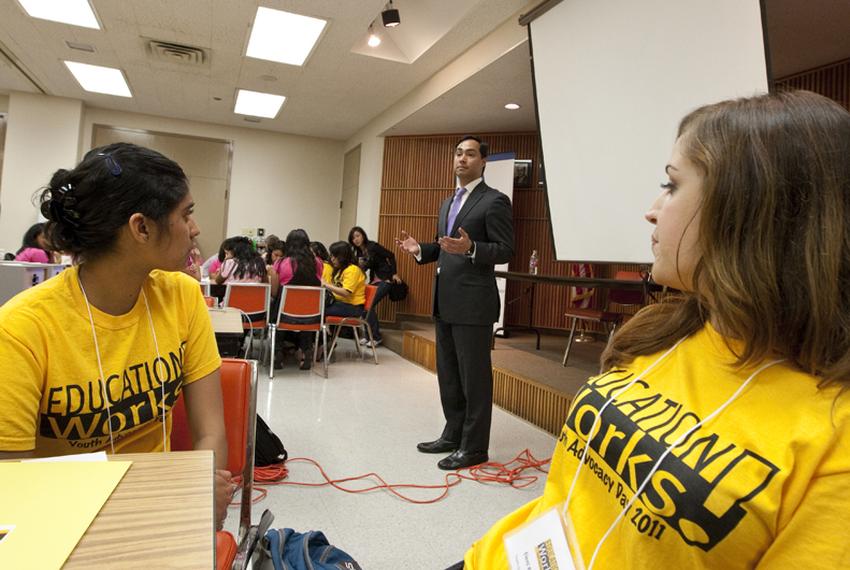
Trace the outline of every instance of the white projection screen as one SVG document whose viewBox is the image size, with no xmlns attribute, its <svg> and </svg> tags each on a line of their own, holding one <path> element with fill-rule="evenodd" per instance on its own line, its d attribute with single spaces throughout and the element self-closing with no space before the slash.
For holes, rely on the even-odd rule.
<svg viewBox="0 0 850 570">
<path fill-rule="evenodd" d="M 564 0 L 542 5 L 520 21 L 528 24 L 547 192 L 556 253 L 558 260 L 643 263 L 651 261 L 651 227 L 642 217 L 660 191 L 679 120 L 696 107 L 734 97 L 747 96 L 768 92 L 768 75 L 760 1 L 754 0 Z"/>
</svg>

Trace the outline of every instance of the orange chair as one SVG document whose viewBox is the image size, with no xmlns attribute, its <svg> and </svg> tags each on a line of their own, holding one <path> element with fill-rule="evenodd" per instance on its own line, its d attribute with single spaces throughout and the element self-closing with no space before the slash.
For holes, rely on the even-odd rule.
<svg viewBox="0 0 850 570">
<path fill-rule="evenodd" d="M 256 391 L 258 370 L 256 361 L 227 358 L 222 359 L 221 380 L 225 424 L 228 447 L 227 469 L 235 475 L 242 475 L 242 489 L 238 538 L 240 545 L 247 535 L 251 524 L 251 509 L 254 463 L 254 456 L 256 416 Z M 182 394 L 172 408 L 171 451 L 192 450 L 193 444 Z M 232 536 L 228 539 L 229 533 L 217 533 L 216 542 L 217 557 L 234 559 L 235 551 Z"/>
<path fill-rule="evenodd" d="M 282 291 L 279 311 L 275 322 L 269 326 L 270 332 L 269 379 L 274 378 L 274 352 L 277 331 L 293 331 L 304 332 L 314 331 L 316 336 L 313 348 L 318 348 L 319 334 L 323 334 L 323 374 L 327 378 L 327 331 L 323 326 L 324 314 L 325 289 L 321 287 L 307 286 L 297 286 L 285 285 Z M 316 362 L 318 351 L 314 349 L 313 354 L 313 366 Z"/>
<path fill-rule="evenodd" d="M 254 332 L 258 330 L 262 333 L 266 330 L 269 319 L 270 299 L 270 285 L 266 283 L 227 283 L 223 306 L 236 308 L 243 312 L 243 328 L 251 333 L 249 344 L 246 350 L 246 358 L 253 345 Z"/>
<path fill-rule="evenodd" d="M 365 316 L 371 309 L 377 290 L 377 286 L 373 285 L 367 285 L 365 293 L 364 315 L 361 317 L 349 317 L 327 316 L 324 321 L 326 326 L 334 326 L 336 327 L 332 340 L 330 349 L 327 354 L 328 359 L 331 357 L 336 346 L 340 331 L 342 327 L 350 327 L 353 331 L 355 345 L 360 356 L 363 357 L 360 346 L 358 333 L 358 329 L 363 325 L 369 338 L 369 347 L 371 348 L 374 362 L 377 366 L 378 363 L 377 352 L 371 329 L 366 320 Z"/>
<path fill-rule="evenodd" d="M 569 338 L 562 362 L 562 366 L 566 367 L 571 347 L 573 342 L 578 321 L 600 322 L 608 332 L 608 341 L 609 343 L 616 329 L 623 322 L 624 314 L 609 310 L 609 304 L 614 303 L 621 305 L 641 306 L 645 304 L 645 287 L 638 290 L 634 289 L 619 289 L 613 288 L 608 291 L 606 307 L 602 309 L 571 308 L 566 310 L 565 316 L 572 319 Z M 627 271 L 617 271 L 615 276 L 616 280 L 634 281 L 640 283 L 644 282 L 643 278 L 639 272 Z"/>
<path fill-rule="evenodd" d="M 232 566 L 236 556 L 238 549 L 235 539 L 231 533 L 227 531 L 216 531 L 216 554 L 215 558 L 216 564 L 216 570 L 232 570 Z"/>
</svg>

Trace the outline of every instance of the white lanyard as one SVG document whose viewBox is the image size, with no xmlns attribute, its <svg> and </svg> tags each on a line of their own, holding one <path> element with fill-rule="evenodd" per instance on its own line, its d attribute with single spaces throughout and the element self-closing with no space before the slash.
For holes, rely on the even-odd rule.
<svg viewBox="0 0 850 570">
<path fill-rule="evenodd" d="M 591 570 L 604 543 L 643 491 L 663 461 L 671 451 L 704 424 L 712 420 L 728 407 L 747 387 L 758 374 L 770 367 L 784 361 L 784 358 L 766 363 L 750 375 L 729 398 L 710 414 L 684 433 L 671 444 L 666 449 L 653 466 L 632 497 L 619 513 L 597 544 L 586 570 Z M 580 457 L 586 457 L 590 443 L 604 411 L 616 398 L 627 390 L 653 369 L 676 349 L 687 337 L 678 341 L 647 368 L 622 388 L 613 393 L 598 411 L 593 424 L 590 429 L 588 438 L 583 453 Z M 573 492 L 584 462 L 580 461 L 573 478 L 563 509 L 562 515 L 566 517 Z"/>
<path fill-rule="evenodd" d="M 78 282 L 84 298 L 90 322 L 100 377 L 99 383 L 102 398 L 105 403 L 107 411 L 107 424 L 110 442 L 111 453 L 115 454 L 113 434 L 111 424 L 111 417 L 110 395 L 106 392 L 104 375 L 95 326 L 91 309 L 84 287 L 78 273 Z M 141 291 L 145 305 L 157 356 L 154 366 L 154 378 L 166 378 L 157 374 L 162 361 L 151 313 L 146 295 L 143 287 Z M 161 380 L 161 407 L 163 446 L 163 451 L 168 451 L 166 431 L 166 414 L 165 381 Z"/>
</svg>

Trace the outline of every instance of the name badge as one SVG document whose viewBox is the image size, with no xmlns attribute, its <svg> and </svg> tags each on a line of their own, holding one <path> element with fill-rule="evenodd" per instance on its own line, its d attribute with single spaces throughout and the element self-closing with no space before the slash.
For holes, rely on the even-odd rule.
<svg viewBox="0 0 850 570">
<path fill-rule="evenodd" d="M 505 535 L 503 540 L 511 570 L 584 570 L 584 566 L 575 532 L 569 515 L 563 516 L 563 504 L 560 504 Z"/>
</svg>

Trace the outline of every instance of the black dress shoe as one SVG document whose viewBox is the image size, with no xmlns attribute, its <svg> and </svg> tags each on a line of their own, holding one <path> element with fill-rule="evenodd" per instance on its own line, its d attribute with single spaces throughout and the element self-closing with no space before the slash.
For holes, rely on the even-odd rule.
<svg viewBox="0 0 850 570">
<path fill-rule="evenodd" d="M 448 440 L 441 437 L 436 440 L 428 442 L 417 443 L 417 450 L 424 453 L 444 453 L 456 451 L 459 447 L 459 443 Z"/>
<path fill-rule="evenodd" d="M 487 452 L 470 452 L 462 450 L 458 450 L 445 458 L 439 461 L 437 465 L 441 470 L 454 470 L 472 466 L 487 462 L 489 458 Z"/>
</svg>

